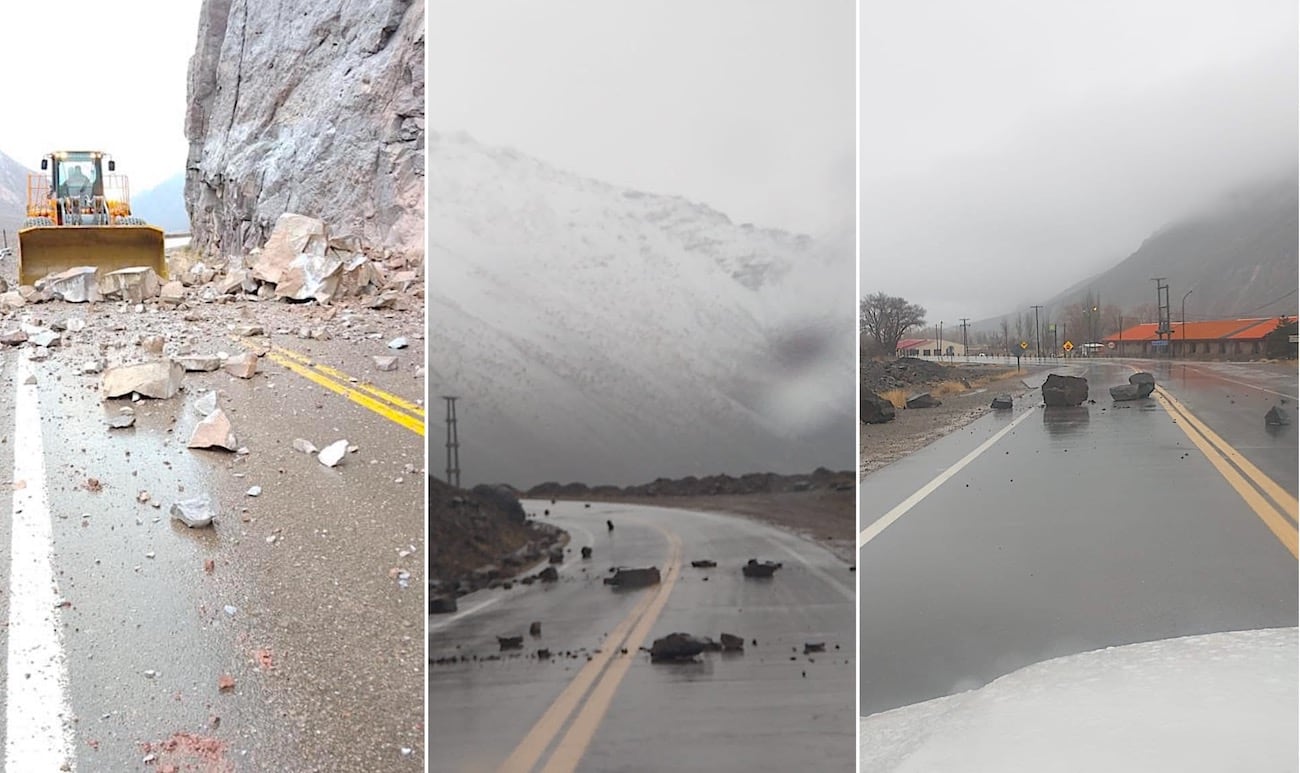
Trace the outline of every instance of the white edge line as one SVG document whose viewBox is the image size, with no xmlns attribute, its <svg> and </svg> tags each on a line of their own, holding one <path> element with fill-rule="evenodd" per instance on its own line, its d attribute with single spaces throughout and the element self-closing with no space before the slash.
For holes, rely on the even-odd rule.
<svg viewBox="0 0 1300 773">
<path fill-rule="evenodd" d="M 810 572 L 838 591 L 850 601 L 856 601 L 856 590 L 842 583 L 836 579 L 827 571 L 813 564 L 789 546 L 778 540 L 771 537 L 767 537 L 768 542 L 780 548 L 796 559 Z"/>
<path fill-rule="evenodd" d="M 1023 413 L 1009 424 L 1000 430 L 909 497 L 870 525 L 859 534 L 857 544 L 859 550 L 877 536 L 945 482 L 955 475 L 1036 411 L 1032 408 Z"/>
<path fill-rule="evenodd" d="M 8 616 L 5 699 L 5 769 L 10 770 L 74 770 L 75 761 L 71 753 L 71 713 L 67 700 L 67 675 L 60 629 L 57 586 L 52 564 L 52 528 L 45 485 L 45 467 L 37 385 L 24 383 L 34 370 L 25 355 L 17 360 L 14 408 L 14 457 Z"/>
</svg>

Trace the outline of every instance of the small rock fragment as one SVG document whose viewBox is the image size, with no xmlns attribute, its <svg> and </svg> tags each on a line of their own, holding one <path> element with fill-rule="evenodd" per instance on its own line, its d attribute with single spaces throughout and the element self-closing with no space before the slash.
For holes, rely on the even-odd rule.
<svg viewBox="0 0 1300 773">
<path fill-rule="evenodd" d="M 246 495 L 252 497 L 258 497 L 262 492 L 262 486 L 255 485 L 246 490 Z"/>
<path fill-rule="evenodd" d="M 218 370 L 222 364 L 221 358 L 214 355 L 185 355 L 175 359 L 183 368 L 187 372 L 212 372 Z"/>
<path fill-rule="evenodd" d="M 316 453 L 318 449 L 311 442 L 301 438 L 297 438 L 292 441 L 292 446 L 295 450 L 303 453 L 314 454 Z"/>
<path fill-rule="evenodd" d="M 405 348 L 409 345 L 408 340 L 404 337 L 398 337 L 388 342 L 387 346 L 391 349 L 401 349 Z"/>
<path fill-rule="evenodd" d="M 257 355 L 251 352 L 243 352 L 227 358 L 223 366 L 226 371 L 237 378 L 246 379 L 252 378 L 256 372 L 258 359 Z"/>
<path fill-rule="evenodd" d="M 348 448 L 348 440 L 340 440 L 331 444 L 320 450 L 317 457 L 320 462 L 328 467 L 335 467 L 344 457 Z"/>
<path fill-rule="evenodd" d="M 236 682 L 232 676 L 228 675 L 222 675 L 218 680 L 218 687 L 220 692 L 230 692 L 234 690 Z"/>
<path fill-rule="evenodd" d="M 108 418 L 107 422 L 110 429 L 119 429 L 128 428 L 134 425 L 136 416 L 132 415 L 119 415 Z"/>
<path fill-rule="evenodd" d="M 209 448 L 218 448 L 230 451 L 238 449 L 238 443 L 229 420 L 222 409 L 216 409 L 196 425 L 187 445 L 188 448 L 198 449 Z"/>
<path fill-rule="evenodd" d="M 205 527 L 210 525 L 215 515 L 214 511 L 209 500 L 202 498 L 194 498 L 175 502 L 172 506 L 170 511 L 173 518 L 182 522 L 188 527 L 193 528 Z"/>
<path fill-rule="evenodd" d="M 394 356 L 371 356 L 377 370 L 386 372 L 390 371 L 394 371 L 398 369 L 398 358 Z"/>
<path fill-rule="evenodd" d="M 195 409 L 200 415 L 207 416 L 214 412 L 217 408 L 217 395 L 215 391 L 208 391 L 198 398 L 194 404 Z"/>
</svg>

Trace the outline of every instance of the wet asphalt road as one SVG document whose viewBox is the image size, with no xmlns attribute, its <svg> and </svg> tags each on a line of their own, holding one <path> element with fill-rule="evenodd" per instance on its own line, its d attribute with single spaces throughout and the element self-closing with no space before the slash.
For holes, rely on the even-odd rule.
<svg viewBox="0 0 1300 773">
<path fill-rule="evenodd" d="M 478 592 L 460 599 L 457 616 L 430 616 L 429 759 L 431 771 L 497 771 L 514 753 L 535 752 L 518 770 L 538 769 L 596 771 L 692 770 L 730 771 L 849 770 L 853 765 L 853 572 L 821 547 L 758 523 L 735 517 L 630 505 L 526 502 L 526 507 L 570 532 L 571 538 L 557 584 Z M 666 573 L 674 539 L 680 540 L 680 574 L 657 617 L 643 618 L 644 641 L 634 631 L 625 656 L 614 633 L 664 586 L 619 592 L 601 583 L 611 566 L 657 566 Z M 636 648 L 677 630 L 718 638 L 723 631 L 745 637 L 744 654 L 706 653 L 698 664 L 654 664 Z M 739 568 L 752 556 L 784 563 L 772 580 L 745 580 Z M 567 688 L 589 678 L 591 692 L 579 691 L 571 713 L 558 712 Z M 559 762 L 568 750 L 561 738 L 592 733 L 568 766 Z M 522 654 L 500 653 L 497 635 L 524 635 Z M 525 740 L 543 717 L 557 718 L 554 731 Z M 805 642 L 826 642 L 825 654 L 802 655 Z M 716 569 L 694 569 L 688 564 L 699 557 L 717 560 Z M 543 624 L 540 638 L 527 635 L 532 620 Z M 577 557 L 584 544 L 595 550 L 589 562 Z M 464 655 L 471 662 L 437 663 L 439 659 Z M 535 656 L 542 646 L 551 650 L 550 660 Z"/>
<path fill-rule="evenodd" d="M 860 488 L 860 530 L 875 522 L 1027 411 L 1022 421 L 860 548 L 860 710 L 863 716 L 976 687 L 1026 665 L 1054 657 L 1115 645 L 1221 631 L 1297 625 L 1297 560 L 1154 399 L 1113 405 L 1105 388 L 1125 381 L 1134 368 L 1125 363 L 1076 361 L 1054 371 L 1088 377 L 1093 404 L 1074 409 L 1041 410 L 1038 389 L 1018 394 L 1014 412 L 990 414 L 919 452 L 864 478 Z M 1134 362 L 1153 371 L 1163 388 L 1290 493 L 1296 490 L 1296 427 L 1269 434 L 1262 416 L 1276 396 L 1238 383 L 1227 393 L 1222 376 L 1288 395 L 1296 395 L 1296 374 L 1262 366 L 1157 367 Z"/>
<path fill-rule="evenodd" d="M 43 317 L 86 316 L 91 325 L 45 361 L 30 363 L 36 377 L 51 529 L 50 560 L 62 607 L 54 616 L 64 668 L 72 764 L 76 770 L 156 770 L 168 763 L 204 770 L 421 770 L 423 750 L 422 437 L 264 358 L 253 380 L 238 380 L 223 372 L 186 374 L 183 392 L 168 400 L 101 400 L 98 376 L 80 373 L 80 365 L 105 343 L 108 362 L 142 355 L 129 341 L 140 330 L 166 335 L 169 353 L 185 342 L 204 352 L 240 350 L 219 323 L 182 324 L 179 313 L 145 313 L 110 335 L 114 309 L 48 304 L 37 310 Z M 407 373 L 371 373 L 350 341 L 305 341 L 274 333 L 270 340 L 412 398 L 423 390 Z M 216 389 L 245 455 L 184 447 L 200 416 L 191 405 L 207 389 Z M 0 466 L 14 471 L 15 373 L 28 348 L 0 351 Z M 189 529 L 168 517 L 174 500 L 208 496 L 220 510 L 212 529 Z M 298 436 L 321 446 L 343 437 L 359 449 L 333 470 L 290 447 Z M 14 493 L 38 484 L 25 480 L 4 486 L 0 570 L 10 576 Z M 109 431 L 104 420 L 126 405 L 135 408 L 135 427 Z M 1 662 L 9 717 L 17 709 L 6 662 Z M 12 624 L 8 593 L 0 596 L 0 613 Z M 409 589 L 400 588 L 394 569 L 410 571 Z M 219 690 L 222 676 L 234 678 L 234 690 Z"/>
</svg>

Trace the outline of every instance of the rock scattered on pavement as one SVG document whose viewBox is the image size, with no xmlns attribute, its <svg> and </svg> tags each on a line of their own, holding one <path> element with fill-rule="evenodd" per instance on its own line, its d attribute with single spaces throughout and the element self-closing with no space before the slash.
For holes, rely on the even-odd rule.
<svg viewBox="0 0 1300 773">
<path fill-rule="evenodd" d="M 661 580 L 660 572 L 656 566 L 646 568 L 617 568 L 613 575 L 604 579 L 604 584 L 622 588 L 636 588 L 659 584 Z"/>
<path fill-rule="evenodd" d="M 766 561 L 761 561 L 751 558 L 742 568 L 742 573 L 744 577 L 751 578 L 765 578 L 772 577 L 777 569 L 781 568 L 782 564 L 778 562 Z"/>
<path fill-rule="evenodd" d="M 1088 386 L 1086 378 L 1073 376 L 1066 376 L 1055 374 L 1049 374 L 1041 389 L 1044 402 L 1047 407 L 1077 407 L 1087 399 L 1088 391 Z"/>
<path fill-rule="evenodd" d="M 210 526 L 216 514 L 209 500 L 205 498 L 194 498 L 175 502 L 170 511 L 173 519 L 180 521 L 190 528 L 197 528 Z"/>
<path fill-rule="evenodd" d="M 228 357 L 221 367 L 235 377 L 242 379 L 252 379 L 256 372 L 258 363 L 258 356 L 251 352 L 244 352 Z"/>
<path fill-rule="evenodd" d="M 320 463 L 328 467 L 335 467 L 342 461 L 348 450 L 348 442 L 345 438 L 330 444 L 319 451 L 317 457 Z"/>
<path fill-rule="evenodd" d="M 134 393 L 144 397 L 159 399 L 169 399 L 179 391 L 183 382 L 184 370 L 179 364 L 170 360 L 154 361 L 111 368 L 102 373 L 101 388 L 105 397 L 112 398 L 128 396 Z"/>
<path fill-rule="evenodd" d="M 239 445 L 230 422 L 224 411 L 218 408 L 208 415 L 196 425 L 186 447 L 194 449 L 218 448 L 233 452 L 238 449 Z"/>
</svg>

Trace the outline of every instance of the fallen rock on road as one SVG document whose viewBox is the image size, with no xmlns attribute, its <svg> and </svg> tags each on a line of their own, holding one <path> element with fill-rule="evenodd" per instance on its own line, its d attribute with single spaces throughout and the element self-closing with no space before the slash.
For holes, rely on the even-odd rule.
<svg viewBox="0 0 1300 773">
<path fill-rule="evenodd" d="M 705 639 L 685 633 L 676 632 L 654 641 L 650 649 L 650 653 L 652 662 L 682 662 L 692 660 L 707 649 L 708 643 Z"/>
<path fill-rule="evenodd" d="M 773 576 L 775 571 L 782 567 L 782 563 L 769 561 L 759 561 L 756 559 L 750 559 L 742 569 L 743 576 L 749 578 L 769 578 Z"/>
<path fill-rule="evenodd" d="M 197 528 L 210 526 L 216 514 L 209 500 L 202 498 L 193 498 L 175 502 L 172 506 L 170 511 L 173 519 L 180 521 L 190 528 Z"/>
<path fill-rule="evenodd" d="M 1043 399 L 1046 407 L 1076 407 L 1088 398 L 1088 384 L 1085 378 L 1073 376 L 1064 376 L 1056 374 L 1049 374 L 1041 389 Z"/>
<path fill-rule="evenodd" d="M 661 579 L 660 573 L 657 567 L 627 569 L 623 568 L 616 569 L 614 575 L 604 579 L 604 584 L 622 588 L 633 588 L 644 587 L 660 583 Z"/>
<path fill-rule="evenodd" d="M 196 425 L 188 443 L 186 447 L 194 449 L 217 448 L 235 452 L 239 447 L 231 423 L 223 410 L 217 408 Z"/>
<path fill-rule="evenodd" d="M 180 364 L 170 360 L 161 360 L 111 368 L 102 373 L 101 388 L 105 397 L 112 398 L 128 396 L 134 393 L 147 397 L 158 399 L 169 399 L 179 391 L 183 382 L 184 370 Z"/>
</svg>

